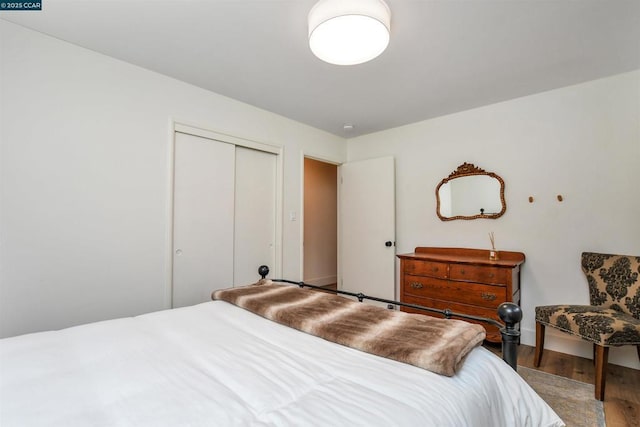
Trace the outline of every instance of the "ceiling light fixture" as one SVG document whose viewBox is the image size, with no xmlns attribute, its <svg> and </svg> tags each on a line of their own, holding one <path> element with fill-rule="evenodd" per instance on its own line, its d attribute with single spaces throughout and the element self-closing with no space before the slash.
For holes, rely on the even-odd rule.
<svg viewBox="0 0 640 427">
<path fill-rule="evenodd" d="M 323 61 L 338 65 L 353 65 L 363 63 L 373 59 L 380 55 L 386 48 L 389 42 L 390 28 L 390 10 L 387 4 L 382 0 L 321 0 L 309 11 L 308 20 L 309 44 L 312 52 Z"/>
</svg>

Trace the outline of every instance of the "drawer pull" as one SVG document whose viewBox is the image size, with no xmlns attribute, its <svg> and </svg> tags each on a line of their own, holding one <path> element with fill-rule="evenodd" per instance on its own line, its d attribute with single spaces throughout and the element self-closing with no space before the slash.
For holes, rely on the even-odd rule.
<svg viewBox="0 0 640 427">
<path fill-rule="evenodd" d="M 481 298 L 488 301 L 492 301 L 496 299 L 497 297 L 497 295 L 493 293 L 482 292 L 481 294 Z"/>
<path fill-rule="evenodd" d="M 423 284 L 418 282 L 413 282 L 410 284 L 411 288 L 416 289 L 421 289 L 423 288 Z"/>
<path fill-rule="evenodd" d="M 432 267 L 432 271 L 435 272 L 439 271 L 438 270 L 438 267 Z"/>
<path fill-rule="evenodd" d="M 463 270 L 460 270 L 460 274 L 463 275 L 465 274 L 465 270 L 461 269 Z"/>
<path fill-rule="evenodd" d="M 494 276 L 494 273 L 489 273 L 488 277 L 490 278 L 494 278 L 495 274 Z"/>
</svg>

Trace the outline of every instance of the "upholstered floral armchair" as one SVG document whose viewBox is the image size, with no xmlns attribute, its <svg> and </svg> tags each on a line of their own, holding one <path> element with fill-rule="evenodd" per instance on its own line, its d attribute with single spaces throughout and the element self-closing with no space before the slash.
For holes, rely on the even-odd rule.
<svg viewBox="0 0 640 427">
<path fill-rule="evenodd" d="M 640 359 L 640 257 L 584 252 L 582 256 L 582 269 L 587 278 L 591 305 L 556 305 L 536 307 L 536 347 L 533 364 L 538 367 L 541 361 L 544 344 L 545 327 L 549 326 L 559 330 L 579 337 L 594 344 L 594 360 L 596 369 L 595 388 L 595 399 L 604 400 L 604 394 L 609 348 L 613 346 L 635 345 Z"/>
</svg>

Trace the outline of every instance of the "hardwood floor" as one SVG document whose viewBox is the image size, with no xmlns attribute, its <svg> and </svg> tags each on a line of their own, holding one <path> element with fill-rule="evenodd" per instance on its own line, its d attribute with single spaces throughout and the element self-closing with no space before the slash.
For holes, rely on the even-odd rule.
<svg viewBox="0 0 640 427">
<path fill-rule="evenodd" d="M 607 373 L 604 408 L 607 427 L 625 427 L 640 426 L 640 370 L 609 364 Z M 587 383 L 593 384 L 595 377 L 593 360 L 565 354 L 545 349 L 540 367 L 535 369 L 533 365 L 534 347 L 524 345 L 520 345 L 518 353 L 518 364 L 530 368 Z M 500 353 L 500 345 L 485 344 L 485 347 L 498 354 Z"/>
</svg>

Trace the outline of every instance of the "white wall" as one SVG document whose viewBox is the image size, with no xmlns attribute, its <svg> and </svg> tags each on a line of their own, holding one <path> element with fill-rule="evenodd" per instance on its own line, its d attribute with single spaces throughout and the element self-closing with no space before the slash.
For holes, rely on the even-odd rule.
<svg viewBox="0 0 640 427">
<path fill-rule="evenodd" d="M 168 231 L 170 122 L 174 119 L 199 124 L 219 132 L 284 147 L 284 212 L 301 211 L 301 152 L 312 151 L 321 157 L 343 160 L 347 154 L 344 139 L 184 83 L 0 20 L 1 63 L 0 68 L 0 175 L 0 337 L 28 332 L 59 328 L 97 320 L 131 315 L 166 308 Z M 283 222 L 283 276 L 300 280 L 300 222 Z"/>
<path fill-rule="evenodd" d="M 522 342 L 531 345 L 535 342 L 534 307 L 538 305 L 566 303 L 588 303 L 587 283 L 580 269 L 580 253 L 584 251 L 640 255 L 640 71 L 628 73 L 421 122 L 348 140 L 348 161 L 392 155 L 396 158 L 397 241 L 398 253 L 412 252 L 415 246 L 439 246 L 489 248 L 488 232 L 495 231 L 497 249 L 525 252 L 527 258 L 521 274 L 523 292 L 522 299 L 524 314 Z M 498 174 L 504 179 L 507 210 L 504 216 L 496 220 L 440 221 L 435 213 L 435 186 L 465 161 Z M 591 358 L 591 346 L 552 331 L 547 334 L 548 348 Z M 640 368 L 635 347 L 611 349 L 610 362 Z M 563 203 L 557 200 L 558 193 L 564 197 Z M 534 203 L 529 203 L 528 196 L 535 197 Z"/>
</svg>

